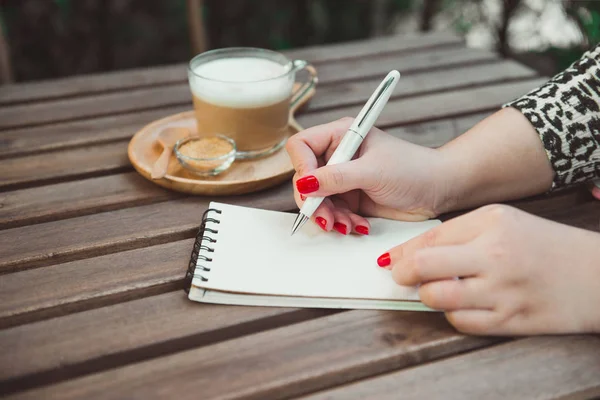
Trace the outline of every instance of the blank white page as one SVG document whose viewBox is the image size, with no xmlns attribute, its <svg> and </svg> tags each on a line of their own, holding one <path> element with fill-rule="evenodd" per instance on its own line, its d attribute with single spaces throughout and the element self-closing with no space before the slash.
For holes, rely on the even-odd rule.
<svg viewBox="0 0 600 400">
<path fill-rule="evenodd" d="M 208 279 L 205 283 L 196 277 L 192 283 L 198 287 L 233 292 L 274 295 L 394 300 L 419 300 L 416 288 L 400 286 L 393 281 L 390 271 L 378 267 L 376 259 L 391 248 L 440 224 L 439 219 L 422 222 L 403 222 L 370 217 L 371 228 L 369 235 L 342 235 L 335 231 L 325 232 L 310 220 L 291 237 L 290 233 L 296 214 L 256 209 L 211 202 L 210 207 L 222 210 L 221 214 L 210 212 L 208 217 L 217 219 L 221 223 L 207 222 L 206 227 L 218 230 L 218 234 L 205 233 L 216 239 L 216 243 L 202 242 L 213 249 L 214 253 L 201 250 L 200 254 L 212 258 L 212 262 L 206 262 L 199 259 L 198 263 L 211 268 L 210 272 L 197 271 Z"/>
</svg>

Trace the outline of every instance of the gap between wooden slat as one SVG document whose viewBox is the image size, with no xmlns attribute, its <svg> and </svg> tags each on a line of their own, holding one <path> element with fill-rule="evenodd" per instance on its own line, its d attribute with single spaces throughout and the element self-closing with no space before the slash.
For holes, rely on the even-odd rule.
<svg viewBox="0 0 600 400">
<path fill-rule="evenodd" d="M 94 74 L 31 83 L 8 85 L 0 88 L 0 105 L 20 104 L 77 97 L 82 95 L 103 94 L 138 88 L 171 84 L 185 81 L 186 63 L 172 65 L 111 72 L 110 73 Z M 306 59 L 316 64 L 347 60 L 369 56 L 375 57 L 394 53 L 398 55 L 416 53 L 447 47 L 464 46 L 464 40 L 448 32 L 409 36 L 396 36 L 313 47 L 301 48 L 282 52 L 289 57 Z"/>
</svg>

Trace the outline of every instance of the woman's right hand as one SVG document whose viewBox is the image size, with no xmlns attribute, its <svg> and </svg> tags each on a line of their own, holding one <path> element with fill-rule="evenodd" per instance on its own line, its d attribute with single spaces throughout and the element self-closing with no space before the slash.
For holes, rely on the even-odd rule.
<svg viewBox="0 0 600 400">
<path fill-rule="evenodd" d="M 343 234 L 354 232 L 367 235 L 370 227 L 365 217 L 369 216 L 412 221 L 426 220 L 448 210 L 451 197 L 452 181 L 448 175 L 451 169 L 446 166 L 439 151 L 410 143 L 394 137 L 374 127 L 362 144 L 353 160 L 348 162 L 330 166 L 325 166 L 352 122 L 353 118 L 346 118 L 330 123 L 313 127 L 300 132 L 289 139 L 286 147 L 296 171 L 294 178 L 294 192 L 297 205 L 302 206 L 304 196 L 327 196 L 311 219 L 328 231 L 334 229 Z"/>
</svg>

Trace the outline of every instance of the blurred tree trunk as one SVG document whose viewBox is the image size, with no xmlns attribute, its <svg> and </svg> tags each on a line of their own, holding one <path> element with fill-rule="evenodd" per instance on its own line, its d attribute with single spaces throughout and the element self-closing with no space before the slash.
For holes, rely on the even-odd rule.
<svg viewBox="0 0 600 400">
<path fill-rule="evenodd" d="M 520 0 L 502 0 L 503 5 L 500 24 L 498 25 L 497 30 L 497 50 L 502 56 L 506 58 L 510 55 L 510 45 L 508 41 L 508 30 L 510 23 L 511 19 L 515 13 L 521 2 Z"/>
<path fill-rule="evenodd" d="M 439 9 L 440 4 L 440 0 L 425 0 L 423 4 L 422 13 L 421 11 L 419 29 L 422 32 L 429 32 L 432 28 L 432 24 L 433 18 Z"/>
<path fill-rule="evenodd" d="M 387 0 L 371 0 L 371 35 L 375 37 L 381 36 L 385 34 L 385 15 L 387 3 Z"/>
<path fill-rule="evenodd" d="M 104 71 L 109 71 L 113 69 L 114 63 L 112 49 L 112 36 L 110 26 L 111 10 L 112 0 L 102 0 L 98 3 L 97 26 L 99 53 L 100 56 L 98 61 L 100 65 L 100 69 Z"/>
<path fill-rule="evenodd" d="M 203 52 L 208 49 L 207 38 L 203 16 L 203 0 L 186 0 L 189 31 L 190 37 L 190 41 L 194 54 L 198 54 Z"/>
<path fill-rule="evenodd" d="M 5 38 L 3 31 L 0 26 L 0 84 L 4 84 L 9 83 L 13 81 L 12 67 L 11 67 L 9 46 L 7 41 Z"/>
</svg>

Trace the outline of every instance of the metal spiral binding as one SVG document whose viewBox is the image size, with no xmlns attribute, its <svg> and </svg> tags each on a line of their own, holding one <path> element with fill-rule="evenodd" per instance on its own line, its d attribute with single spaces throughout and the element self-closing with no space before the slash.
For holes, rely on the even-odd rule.
<svg viewBox="0 0 600 400">
<path fill-rule="evenodd" d="M 218 241 L 214 238 L 205 234 L 207 233 L 218 234 L 218 230 L 206 227 L 207 222 L 219 224 L 220 220 L 207 216 L 209 212 L 214 212 L 221 215 L 221 210 L 210 208 L 203 213 L 201 225 L 195 239 L 188 267 L 185 278 L 185 283 L 184 290 L 188 294 L 194 277 L 200 278 L 203 281 L 208 281 L 208 278 L 201 272 L 210 272 L 210 267 L 197 264 L 199 260 L 204 260 L 203 264 L 212 262 L 212 258 L 204 255 L 199 254 L 201 249 L 211 254 L 215 250 L 203 243 L 215 243 Z M 198 269 L 202 271 L 197 272 Z"/>
</svg>

